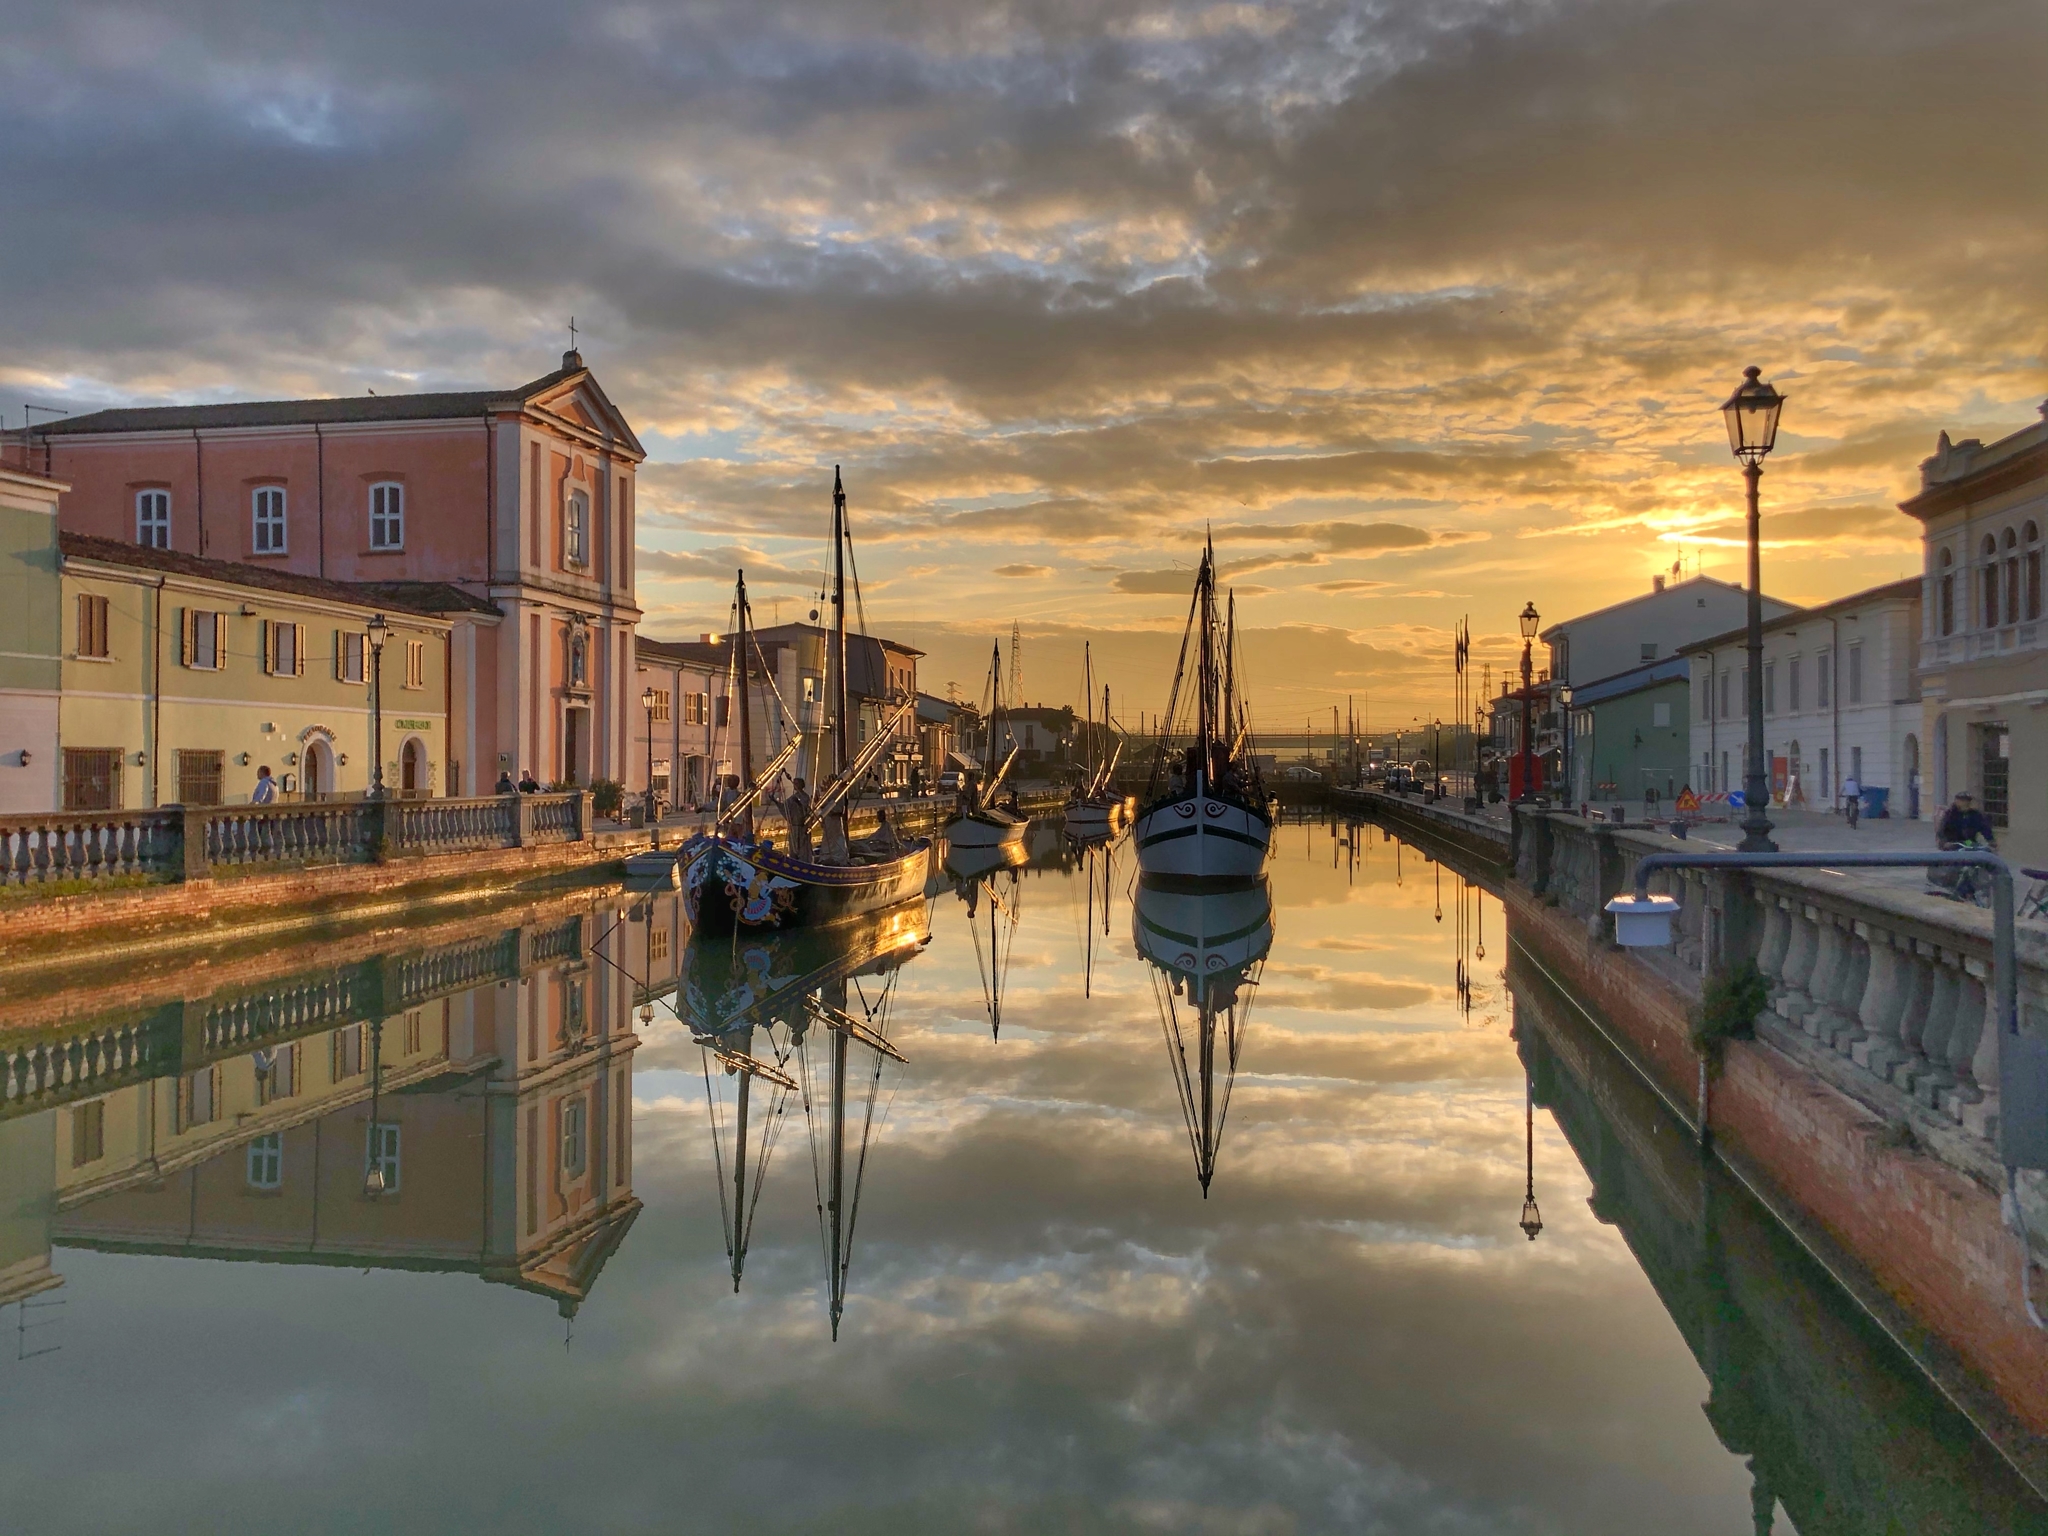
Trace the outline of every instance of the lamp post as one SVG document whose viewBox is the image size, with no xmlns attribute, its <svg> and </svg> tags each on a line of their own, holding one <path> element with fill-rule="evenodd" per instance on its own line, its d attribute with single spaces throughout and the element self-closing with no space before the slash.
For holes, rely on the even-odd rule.
<svg viewBox="0 0 2048 1536">
<path fill-rule="evenodd" d="M 1569 683 L 1557 685 L 1554 691 L 1560 715 L 1561 731 L 1561 772 L 1563 801 L 1568 810 L 1576 798 L 1573 778 L 1572 749 L 1573 745 L 1571 709 L 1574 693 Z"/>
<path fill-rule="evenodd" d="M 644 689 L 641 698 L 646 717 L 646 777 L 644 787 L 644 797 L 649 825 L 655 825 L 657 818 L 653 787 L 653 735 L 654 713 L 658 698 L 656 691 L 650 686 Z"/>
<path fill-rule="evenodd" d="M 1433 798 L 1440 800 L 1443 796 L 1443 773 L 1441 749 L 1441 718 L 1433 718 L 1432 727 L 1433 786 L 1434 784 Z"/>
<path fill-rule="evenodd" d="M 1532 599 L 1519 616 L 1519 625 L 1524 644 L 1521 662 L 1522 698 L 1520 795 L 1516 797 L 1518 804 L 1533 800 L 1532 774 L 1531 702 L 1533 641 L 1540 625 L 1540 617 Z"/>
<path fill-rule="evenodd" d="M 384 799 L 386 792 L 384 780 L 381 740 L 381 656 L 390 631 L 388 620 L 380 613 L 373 616 L 366 625 L 372 656 L 373 720 L 373 760 L 370 799 Z"/>
<path fill-rule="evenodd" d="M 1772 451 L 1784 397 L 1760 378 L 1760 368 L 1751 365 L 1744 370 L 1744 381 L 1722 406 L 1731 449 L 1744 466 L 1747 494 L 1748 584 L 1747 601 L 1747 708 L 1749 721 L 1744 790 L 1745 807 L 1744 836 L 1738 850 L 1745 852 L 1776 852 L 1766 812 L 1770 791 L 1764 744 L 1763 653 L 1760 575 L 1760 528 L 1759 491 L 1762 459 Z"/>
</svg>

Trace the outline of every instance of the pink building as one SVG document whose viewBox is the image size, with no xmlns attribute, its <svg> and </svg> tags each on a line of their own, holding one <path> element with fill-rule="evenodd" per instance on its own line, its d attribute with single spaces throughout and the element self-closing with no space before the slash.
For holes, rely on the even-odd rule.
<svg viewBox="0 0 2048 1536">
<path fill-rule="evenodd" d="M 629 747 L 640 706 L 634 676 L 634 485 L 644 448 L 573 349 L 558 370 L 513 389 L 108 410 L 38 426 L 26 452 L 35 471 L 71 482 L 58 511 L 64 530 L 351 583 L 444 582 L 494 605 L 502 618 L 455 613 L 450 758 L 462 766 L 450 794 L 490 794 L 500 771 L 587 783 L 604 776 L 639 788 L 645 756 Z"/>
</svg>

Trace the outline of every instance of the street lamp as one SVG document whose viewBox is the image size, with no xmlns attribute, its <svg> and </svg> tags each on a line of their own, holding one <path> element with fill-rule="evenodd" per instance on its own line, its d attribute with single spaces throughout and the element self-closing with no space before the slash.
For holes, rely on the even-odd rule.
<svg viewBox="0 0 2048 1536">
<path fill-rule="evenodd" d="M 654 713 L 658 698 L 656 691 L 650 686 L 644 689 L 641 697 L 647 725 L 646 774 L 644 793 L 648 823 L 652 826 L 657 820 L 653 788 L 653 775 L 652 771 L 654 742 L 653 737 Z"/>
<path fill-rule="evenodd" d="M 381 740 L 381 656 L 389 634 L 390 626 L 385 616 L 380 613 L 373 615 L 366 626 L 372 655 L 373 716 L 373 768 L 370 798 L 383 799 L 386 793 L 383 775 L 383 762 Z"/>
<path fill-rule="evenodd" d="M 1759 489 L 1762 459 L 1772 451 L 1784 398 L 1772 386 L 1761 381 L 1759 368 L 1751 365 L 1744 370 L 1744 380 L 1722 407 L 1732 453 L 1743 463 L 1747 494 L 1748 585 L 1747 600 L 1747 708 L 1749 724 L 1744 786 L 1745 814 L 1740 852 L 1775 852 L 1766 811 L 1770 793 L 1764 746 L 1763 655 L 1760 562 Z"/>
<path fill-rule="evenodd" d="M 1524 646 L 1521 662 L 1522 694 L 1521 769 L 1519 802 L 1525 803 L 1533 798 L 1532 779 L 1531 700 L 1533 641 L 1540 626 L 1540 617 L 1532 599 L 1519 616 L 1519 624 Z"/>
<path fill-rule="evenodd" d="M 1573 743 L 1571 710 L 1574 694 L 1572 687 L 1568 683 L 1557 685 L 1554 690 L 1561 721 L 1561 766 L 1562 792 L 1567 810 L 1575 798 L 1571 756 Z"/>
</svg>

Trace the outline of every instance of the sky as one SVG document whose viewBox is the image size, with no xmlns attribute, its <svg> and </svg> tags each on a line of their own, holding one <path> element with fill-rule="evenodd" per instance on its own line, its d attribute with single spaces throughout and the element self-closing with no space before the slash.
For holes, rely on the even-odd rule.
<svg viewBox="0 0 2048 1536">
<path fill-rule="evenodd" d="M 2048 133 L 2048 11 L 2031 0 L 1812 0 L 1174 4 L 1023 0 L 700 0 L 687 4 L 115 4 L 13 0 L 1 57 L 0 420 L 19 427 L 25 401 L 61 408 L 513 384 L 553 368 L 574 315 L 585 360 L 643 437 L 641 601 L 656 637 L 724 628 L 732 566 L 786 619 L 813 602 L 834 464 L 845 466 L 870 626 L 928 650 L 921 683 L 978 695 L 991 641 L 1021 626 L 1026 699 L 1077 703 L 1085 639 L 1125 718 L 1161 706 L 1205 529 L 1236 592 L 1255 717 L 1270 729 L 1361 699 L 1373 727 L 1449 711 L 1451 626 L 1469 615 L 1479 664 L 1508 664 L 1523 602 L 1557 619 L 1638 593 L 1674 565 L 1739 580 L 1741 487 L 1717 408 L 1751 362 L 1791 397 L 1765 479 L 1767 591 L 1795 602 L 1828 599 L 1917 570 L 1916 525 L 1895 511 L 1939 431 L 1988 439 L 2031 423 L 2041 402 L 2048 234 L 2036 148 Z"/>
</svg>

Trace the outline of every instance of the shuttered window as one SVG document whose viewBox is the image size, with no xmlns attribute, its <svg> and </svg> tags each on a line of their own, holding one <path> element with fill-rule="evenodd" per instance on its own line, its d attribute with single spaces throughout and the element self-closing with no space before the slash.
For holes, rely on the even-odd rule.
<svg viewBox="0 0 2048 1536">
<path fill-rule="evenodd" d="M 407 641 L 405 688 L 418 689 L 425 687 L 424 671 L 425 641 Z"/>
<path fill-rule="evenodd" d="M 336 679 L 346 683 L 361 683 L 365 681 L 366 667 L 367 635 L 358 632 L 337 631 L 335 637 Z"/>
<path fill-rule="evenodd" d="M 304 627 L 300 624 L 265 620 L 265 670 L 274 675 L 302 675 L 304 668 Z"/>
<path fill-rule="evenodd" d="M 179 750 L 175 754 L 175 765 L 178 803 L 190 806 L 209 806 L 221 804 L 223 797 L 224 752 Z"/>
<path fill-rule="evenodd" d="M 81 594 L 77 597 L 76 636 L 76 654 L 81 657 L 104 659 L 109 656 L 108 641 L 108 598 L 99 595 Z"/>
<path fill-rule="evenodd" d="M 186 609 L 183 616 L 181 655 L 182 664 L 190 669 L 217 670 L 224 668 L 226 652 L 226 615 L 214 611 Z"/>
</svg>

